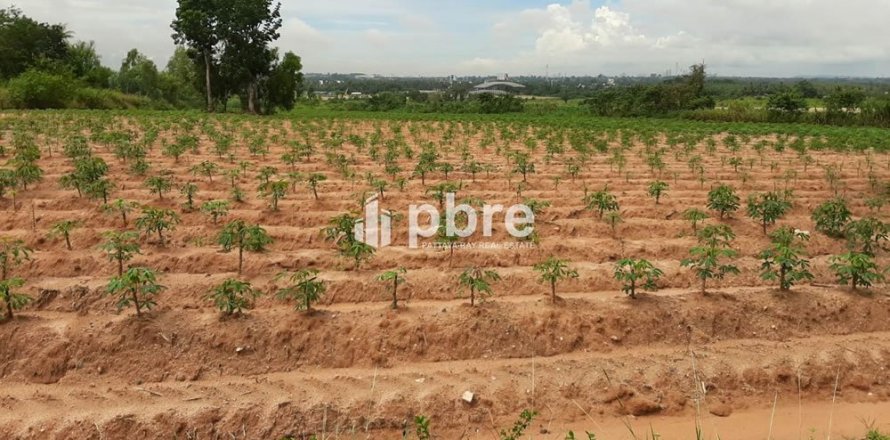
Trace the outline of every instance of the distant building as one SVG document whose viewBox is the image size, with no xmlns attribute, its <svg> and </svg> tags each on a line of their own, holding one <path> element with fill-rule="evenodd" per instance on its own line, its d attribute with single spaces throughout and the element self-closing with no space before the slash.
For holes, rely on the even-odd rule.
<svg viewBox="0 0 890 440">
<path fill-rule="evenodd" d="M 514 82 L 510 81 L 508 75 L 492 80 L 487 80 L 484 82 L 473 87 L 473 91 L 468 92 L 472 95 L 488 94 L 495 95 L 515 95 L 520 93 L 527 86 Z"/>
</svg>

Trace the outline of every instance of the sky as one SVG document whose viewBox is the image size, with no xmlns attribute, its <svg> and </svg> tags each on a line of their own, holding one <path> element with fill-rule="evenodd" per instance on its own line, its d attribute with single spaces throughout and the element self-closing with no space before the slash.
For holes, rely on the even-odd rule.
<svg viewBox="0 0 890 440">
<path fill-rule="evenodd" d="M 579 0 L 557 1 L 513 0 L 282 0 L 283 25 L 277 46 L 302 56 L 305 73 L 361 73 L 402 76 L 493 75 L 645 75 L 679 69 L 704 61 L 710 74 L 729 76 L 837 76 L 890 77 L 890 0 Z M 174 49 L 170 27 L 178 1 L 174 0 L 0 0 L 0 6 L 17 5 L 28 15 L 41 21 L 66 24 L 77 40 L 94 41 L 105 65 L 117 68 L 129 49 L 137 48 L 163 67 Z"/>
</svg>

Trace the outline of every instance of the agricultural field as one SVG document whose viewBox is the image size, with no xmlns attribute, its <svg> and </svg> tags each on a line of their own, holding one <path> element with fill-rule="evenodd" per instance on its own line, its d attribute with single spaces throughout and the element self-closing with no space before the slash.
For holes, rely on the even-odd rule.
<svg viewBox="0 0 890 440">
<path fill-rule="evenodd" d="M 304 114 L 264 118 L 186 113 L 20 112 L 0 114 L 0 226 L 0 296 L 10 315 L 0 326 L 0 435 L 6 438 L 282 439 L 423 438 L 427 422 L 434 438 L 510 438 L 513 423 L 530 438 L 561 439 L 589 431 L 601 439 L 635 438 L 659 431 L 680 438 L 738 438 L 775 432 L 787 437 L 862 434 L 864 421 L 890 413 L 890 300 L 884 278 L 888 266 L 887 203 L 890 190 L 890 131 L 879 129 L 634 120 L 489 117 Z M 442 228 L 415 248 L 409 246 L 410 204 L 443 208 L 448 193 L 469 206 L 522 204 L 535 212 L 532 235 L 514 238 L 501 213 L 494 216 L 492 236 L 455 237 Z M 391 220 L 393 244 L 375 250 L 353 235 L 372 199 Z"/>
</svg>

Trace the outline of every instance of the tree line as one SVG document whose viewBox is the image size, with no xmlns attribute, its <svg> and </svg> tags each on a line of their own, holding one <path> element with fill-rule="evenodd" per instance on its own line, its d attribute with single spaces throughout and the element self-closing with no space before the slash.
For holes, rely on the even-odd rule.
<svg viewBox="0 0 890 440">
<path fill-rule="evenodd" d="M 176 49 L 164 69 L 160 69 L 155 62 L 137 49 L 130 50 L 116 71 L 102 64 L 94 42 L 76 41 L 65 25 L 39 22 L 14 7 L 0 9 L 0 108 L 192 108 L 205 107 L 209 110 L 226 109 L 231 97 L 239 97 L 242 109 L 254 113 L 271 113 L 279 109 L 291 110 L 303 89 L 302 64 L 300 57 L 290 51 L 281 56 L 271 44 L 279 38 L 278 30 L 281 26 L 280 5 L 267 0 L 180 0 L 172 26 Z"/>
</svg>

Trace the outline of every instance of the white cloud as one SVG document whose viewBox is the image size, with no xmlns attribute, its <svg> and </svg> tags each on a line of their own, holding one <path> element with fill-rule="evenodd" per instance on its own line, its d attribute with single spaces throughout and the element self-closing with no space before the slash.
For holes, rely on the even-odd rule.
<svg viewBox="0 0 890 440">
<path fill-rule="evenodd" d="M 505 65 L 521 65 L 531 72 L 540 72 L 540 66 L 547 64 L 570 73 L 587 74 L 624 72 L 642 74 L 673 69 L 678 62 L 682 67 L 705 59 L 713 72 L 744 75 L 791 75 L 812 74 L 885 75 L 890 63 L 890 28 L 884 23 L 890 8 L 885 0 L 851 0 L 844 2 L 825 0 L 623 0 L 594 8 L 588 0 L 574 0 L 569 3 L 554 3 L 544 7 L 519 11 L 493 25 L 492 34 L 496 41 L 526 41 L 525 48 L 502 56 L 500 62 Z"/>
</svg>

